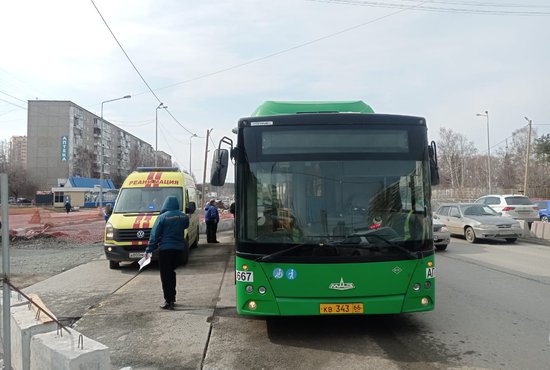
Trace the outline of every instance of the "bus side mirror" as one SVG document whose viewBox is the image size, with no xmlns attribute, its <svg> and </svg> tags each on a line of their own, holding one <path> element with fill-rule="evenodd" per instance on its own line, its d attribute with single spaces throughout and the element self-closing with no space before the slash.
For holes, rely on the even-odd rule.
<svg viewBox="0 0 550 370">
<path fill-rule="evenodd" d="M 185 212 L 187 214 L 193 214 L 196 210 L 196 203 L 194 202 L 189 202 L 186 207 Z"/>
<path fill-rule="evenodd" d="M 211 172 L 210 184 L 213 186 L 223 186 L 225 183 L 227 172 L 228 167 L 229 151 L 226 149 L 217 149 L 214 151 Z"/>
<path fill-rule="evenodd" d="M 428 145 L 429 163 L 431 179 L 431 185 L 437 185 L 440 183 L 440 179 L 439 175 L 438 166 L 437 154 L 436 145 L 434 141 L 433 140 L 429 146 Z"/>
</svg>

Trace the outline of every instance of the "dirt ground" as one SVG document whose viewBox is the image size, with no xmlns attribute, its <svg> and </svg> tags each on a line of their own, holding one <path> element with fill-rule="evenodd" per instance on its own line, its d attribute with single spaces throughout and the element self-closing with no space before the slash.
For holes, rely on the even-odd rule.
<svg viewBox="0 0 550 370">
<path fill-rule="evenodd" d="M 24 288 L 66 270 L 88 262 L 92 259 L 100 258 L 103 254 L 102 240 L 105 223 L 104 218 L 99 215 L 97 209 L 92 209 L 66 213 L 65 211 L 34 207 L 18 208 L 9 209 L 9 228 L 10 280 L 12 284 L 19 288 Z"/>
</svg>

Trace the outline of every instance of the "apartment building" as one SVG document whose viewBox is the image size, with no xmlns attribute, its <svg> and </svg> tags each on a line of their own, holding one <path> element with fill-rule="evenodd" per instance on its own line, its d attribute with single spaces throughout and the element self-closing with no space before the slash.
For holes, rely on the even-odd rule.
<svg viewBox="0 0 550 370">
<path fill-rule="evenodd" d="M 9 143 L 9 159 L 10 163 L 14 163 L 19 164 L 25 169 L 27 168 L 27 136 L 12 136 Z"/>
<path fill-rule="evenodd" d="M 40 190 L 47 190 L 62 185 L 71 175 L 99 179 L 103 170 L 103 178 L 112 180 L 115 184 L 120 184 L 126 176 L 138 166 L 154 166 L 154 149 L 151 145 L 105 120 L 70 101 L 33 100 L 28 102 L 27 145 L 27 171 L 31 180 L 37 184 Z M 158 166 L 171 166 L 171 156 L 163 152 L 158 152 Z M 103 157 L 103 166 L 99 165 Z"/>
</svg>

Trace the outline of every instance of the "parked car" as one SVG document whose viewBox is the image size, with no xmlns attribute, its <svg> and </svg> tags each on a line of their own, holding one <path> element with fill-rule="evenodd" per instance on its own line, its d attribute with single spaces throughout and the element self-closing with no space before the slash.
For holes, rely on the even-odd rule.
<svg viewBox="0 0 550 370">
<path fill-rule="evenodd" d="M 522 228 L 518 221 L 508 217 L 502 216 L 490 207 L 484 204 L 468 203 L 449 203 L 447 204 L 442 204 L 435 213 L 437 218 L 446 225 L 452 235 L 463 235 L 469 243 L 473 243 L 482 238 L 503 238 L 509 243 L 515 242 L 522 234 Z"/>
<path fill-rule="evenodd" d="M 19 204 L 31 204 L 32 202 L 32 201 L 26 198 L 17 198 L 16 203 Z"/>
<path fill-rule="evenodd" d="M 504 217 L 510 217 L 514 219 L 526 221 L 531 225 L 531 222 L 539 220 L 538 208 L 527 196 L 521 195 L 488 195 L 481 197 L 474 202 L 476 203 L 488 205 L 496 211 L 501 213 Z"/>
<path fill-rule="evenodd" d="M 437 219 L 435 217 L 433 220 L 433 229 L 434 247 L 439 251 L 445 250 L 450 242 L 450 233 L 447 227 Z"/>
<path fill-rule="evenodd" d="M 548 222 L 550 214 L 550 200 L 539 200 L 541 201 L 536 201 L 535 204 L 538 208 L 539 219 L 544 222 Z"/>
</svg>

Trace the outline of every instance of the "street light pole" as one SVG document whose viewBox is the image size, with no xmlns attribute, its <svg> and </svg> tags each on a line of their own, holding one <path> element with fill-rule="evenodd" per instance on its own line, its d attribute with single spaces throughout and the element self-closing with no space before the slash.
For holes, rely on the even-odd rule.
<svg viewBox="0 0 550 370">
<path fill-rule="evenodd" d="M 166 109 L 169 107 L 167 106 L 166 106 L 161 102 L 157 108 L 156 109 L 155 128 L 155 144 L 154 163 L 155 167 L 157 167 L 157 160 L 158 142 L 158 110 L 161 109 Z"/>
<path fill-rule="evenodd" d="M 491 164 L 490 145 L 489 124 L 489 114 L 487 110 L 486 110 L 484 114 L 475 114 L 478 116 L 482 116 L 486 117 L 487 131 L 487 147 L 488 155 L 487 153 L 488 171 L 488 193 L 490 194 L 492 193 L 491 184 Z"/>
<path fill-rule="evenodd" d="M 526 152 L 525 169 L 524 185 L 523 189 L 523 193 L 526 197 L 527 195 L 528 174 L 530 156 L 531 133 L 532 127 L 532 120 L 526 117 L 524 117 L 528 122 L 529 127 L 528 132 L 527 148 Z"/>
<path fill-rule="evenodd" d="M 103 133 L 104 128 L 103 111 L 103 107 L 105 103 L 111 102 L 123 99 L 127 99 L 131 98 L 131 95 L 125 95 L 125 96 L 117 98 L 104 101 L 101 104 L 101 114 L 100 118 L 101 122 L 100 129 L 100 146 L 101 144 L 100 153 L 100 175 L 99 198 L 99 208 L 101 211 L 103 204 L 103 182 L 104 174 L 103 176 L 104 168 L 104 156 Z"/>
<path fill-rule="evenodd" d="M 206 140 L 205 150 L 204 161 L 203 173 L 202 186 L 201 201 L 203 205 L 205 202 L 205 198 L 206 178 L 206 172 L 208 156 L 208 146 L 210 135 L 213 129 L 209 129 L 208 131 L 207 129 Z"/>
<path fill-rule="evenodd" d="M 191 170 L 192 162 L 191 160 L 192 156 L 192 152 L 191 139 L 198 136 L 196 134 L 192 134 L 194 135 L 190 136 L 190 140 L 189 138 L 190 143 L 189 148 L 190 146 L 189 153 L 189 174 L 192 175 L 192 168 Z"/>
</svg>

